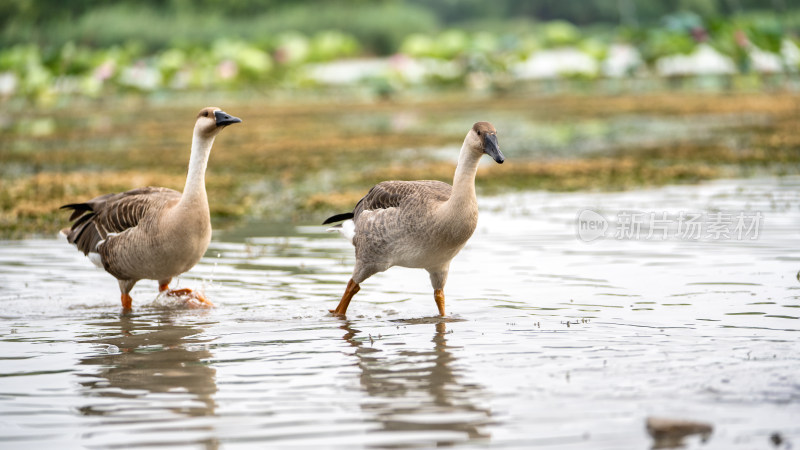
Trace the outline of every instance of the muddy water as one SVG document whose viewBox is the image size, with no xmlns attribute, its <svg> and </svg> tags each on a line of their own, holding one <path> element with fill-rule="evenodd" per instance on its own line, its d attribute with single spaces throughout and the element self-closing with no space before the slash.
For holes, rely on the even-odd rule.
<svg viewBox="0 0 800 450">
<path fill-rule="evenodd" d="M 313 226 L 299 227 L 252 224 L 216 234 L 205 260 L 177 282 L 180 287 L 202 287 L 218 307 L 211 311 L 187 311 L 155 295 L 155 282 L 141 282 L 133 291 L 135 314 L 120 316 L 116 282 L 58 239 L 6 241 L 0 247 L 0 448 L 270 448 L 457 447 L 642 449 L 654 445 L 643 426 L 648 415 L 712 422 L 715 430 L 705 443 L 696 435 L 682 441 L 689 448 L 770 448 L 773 433 L 800 446 L 800 281 L 800 178 L 770 178 L 617 193 L 523 193 L 482 199 L 479 230 L 452 265 L 446 292 L 449 317 L 439 320 L 425 271 L 397 268 L 366 281 L 344 320 L 327 315 L 344 289 L 354 257 L 350 244 Z M 720 210 L 731 217 L 762 217 L 737 237 L 735 220 L 729 218 L 727 235 L 717 235 Z M 579 228 L 576 219 L 582 210 L 591 208 L 602 235 Z M 699 235 L 686 235 L 682 215 L 702 213 Z M 644 217 L 637 235 L 626 223 L 633 212 Z M 663 220 L 650 227 L 650 213 Z"/>
</svg>

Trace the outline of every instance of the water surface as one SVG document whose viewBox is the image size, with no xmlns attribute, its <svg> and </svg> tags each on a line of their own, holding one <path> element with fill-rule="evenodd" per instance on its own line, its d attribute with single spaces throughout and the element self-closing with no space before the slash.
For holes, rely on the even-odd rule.
<svg viewBox="0 0 800 450">
<path fill-rule="evenodd" d="M 365 281 L 345 320 L 327 315 L 343 291 L 355 258 L 350 244 L 316 226 L 250 224 L 217 233 L 204 260 L 177 282 L 180 287 L 201 287 L 218 307 L 210 311 L 187 311 L 156 295 L 156 282 L 142 280 L 133 291 L 135 313 L 121 317 L 117 282 L 59 239 L 0 242 L 0 448 L 270 448 L 293 447 L 344 448 L 488 447 L 507 448 L 650 448 L 644 420 L 650 415 L 709 421 L 716 429 L 704 445 L 697 436 L 683 441 L 690 448 L 770 448 L 769 438 L 774 432 L 797 445 L 800 441 L 800 332 L 800 235 L 800 178 L 761 178 L 617 193 L 520 193 L 482 199 L 478 231 L 452 265 L 446 290 L 448 318 L 439 319 L 425 271 L 396 268 Z M 763 216 L 757 239 L 679 239 L 671 227 L 665 239 L 614 239 L 621 211 L 666 213 L 674 225 L 680 212 L 760 212 Z M 577 233 L 576 216 L 589 207 L 609 220 L 608 237 L 585 243 Z"/>
</svg>

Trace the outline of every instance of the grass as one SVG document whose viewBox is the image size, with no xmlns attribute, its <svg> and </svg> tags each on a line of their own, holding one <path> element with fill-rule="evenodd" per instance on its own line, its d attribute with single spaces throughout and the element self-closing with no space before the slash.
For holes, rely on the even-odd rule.
<svg viewBox="0 0 800 450">
<path fill-rule="evenodd" d="M 207 188 L 215 225 L 248 217 L 265 217 L 279 221 L 318 223 L 331 214 L 349 210 L 371 185 L 386 179 L 435 179 L 451 181 L 458 149 L 467 130 L 475 120 L 490 120 L 496 125 L 507 163 L 482 165 L 477 182 L 481 195 L 524 189 L 541 189 L 561 191 L 623 189 L 751 175 L 757 173 L 782 174 L 797 173 L 800 166 L 800 145 L 798 97 L 782 93 L 727 95 L 672 94 L 639 96 L 588 96 L 467 98 L 457 95 L 386 102 L 354 101 L 271 102 L 263 98 L 223 102 L 225 110 L 244 119 L 244 123 L 225 130 L 214 145 L 207 175 Z M 0 132 L 0 237 L 12 238 L 41 234 L 48 235 L 67 225 L 67 214 L 58 210 L 59 205 L 146 185 L 160 185 L 180 190 L 183 186 L 194 115 L 202 105 L 192 98 L 162 101 L 125 98 L 101 103 L 75 103 L 49 109 L 30 109 L 8 104 Z M 622 139 L 637 130 L 604 128 L 603 124 L 644 117 L 656 124 L 676 118 L 692 126 L 708 122 L 708 128 L 685 134 L 671 132 L 664 136 Z M 560 144 L 547 143 L 547 153 L 536 152 L 544 144 L 528 131 L 553 128 L 580 129 L 585 122 L 602 131 L 600 135 L 560 137 Z M 596 151 L 575 152 L 586 140 L 601 144 Z"/>
</svg>

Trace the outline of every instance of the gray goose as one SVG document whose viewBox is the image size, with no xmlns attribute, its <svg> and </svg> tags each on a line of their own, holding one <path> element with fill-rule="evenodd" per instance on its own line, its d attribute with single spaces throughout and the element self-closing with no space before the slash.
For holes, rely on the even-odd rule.
<svg viewBox="0 0 800 450">
<path fill-rule="evenodd" d="M 443 291 L 451 261 L 464 246 L 477 226 L 478 209 L 474 182 L 479 161 L 483 154 L 487 154 L 500 164 L 505 159 L 498 146 L 495 129 L 489 122 L 476 122 L 469 131 L 462 145 L 452 187 L 440 181 L 388 181 L 377 184 L 356 205 L 353 212 L 334 215 L 322 223 L 326 224 L 345 221 L 329 229 L 340 232 L 355 245 L 356 261 L 352 276 L 338 305 L 331 313 L 344 316 L 352 298 L 360 289 L 360 283 L 374 274 L 396 266 L 426 269 L 429 273 L 435 300 L 440 315 L 445 316 L 445 299 Z"/>
<path fill-rule="evenodd" d="M 119 193 L 106 194 L 82 203 L 67 204 L 60 208 L 73 210 L 70 220 L 74 222 L 71 228 L 62 230 L 62 234 L 94 263 L 118 279 L 123 311 L 132 310 L 132 299 L 129 294 L 136 282 L 142 279 L 158 280 L 160 292 L 168 290 L 171 279 L 191 269 L 205 253 L 211 238 L 211 226 L 205 183 L 205 173 L 210 152 L 216 136 L 227 126 L 242 121 L 215 107 L 206 107 L 199 112 L 194 128 L 188 173 L 183 193 L 160 187 L 146 187 Z M 213 307 L 202 295 L 187 289 L 168 291 L 173 296 L 189 296 L 188 306 Z"/>
</svg>

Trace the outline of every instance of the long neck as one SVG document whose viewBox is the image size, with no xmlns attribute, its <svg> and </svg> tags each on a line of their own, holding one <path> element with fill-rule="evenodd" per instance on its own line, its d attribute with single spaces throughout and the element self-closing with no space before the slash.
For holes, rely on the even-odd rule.
<svg viewBox="0 0 800 450">
<path fill-rule="evenodd" d="M 468 146 L 466 138 L 460 152 L 458 163 L 455 173 L 453 183 L 453 188 L 451 196 L 446 203 L 448 207 L 456 211 L 461 208 L 468 207 L 476 207 L 477 202 L 474 182 L 481 154 L 477 154 Z"/>
<path fill-rule="evenodd" d="M 182 205 L 197 202 L 207 205 L 207 196 L 205 186 L 205 173 L 210 152 L 214 141 L 214 137 L 202 137 L 196 130 L 193 137 L 188 172 L 181 200 Z"/>
</svg>

